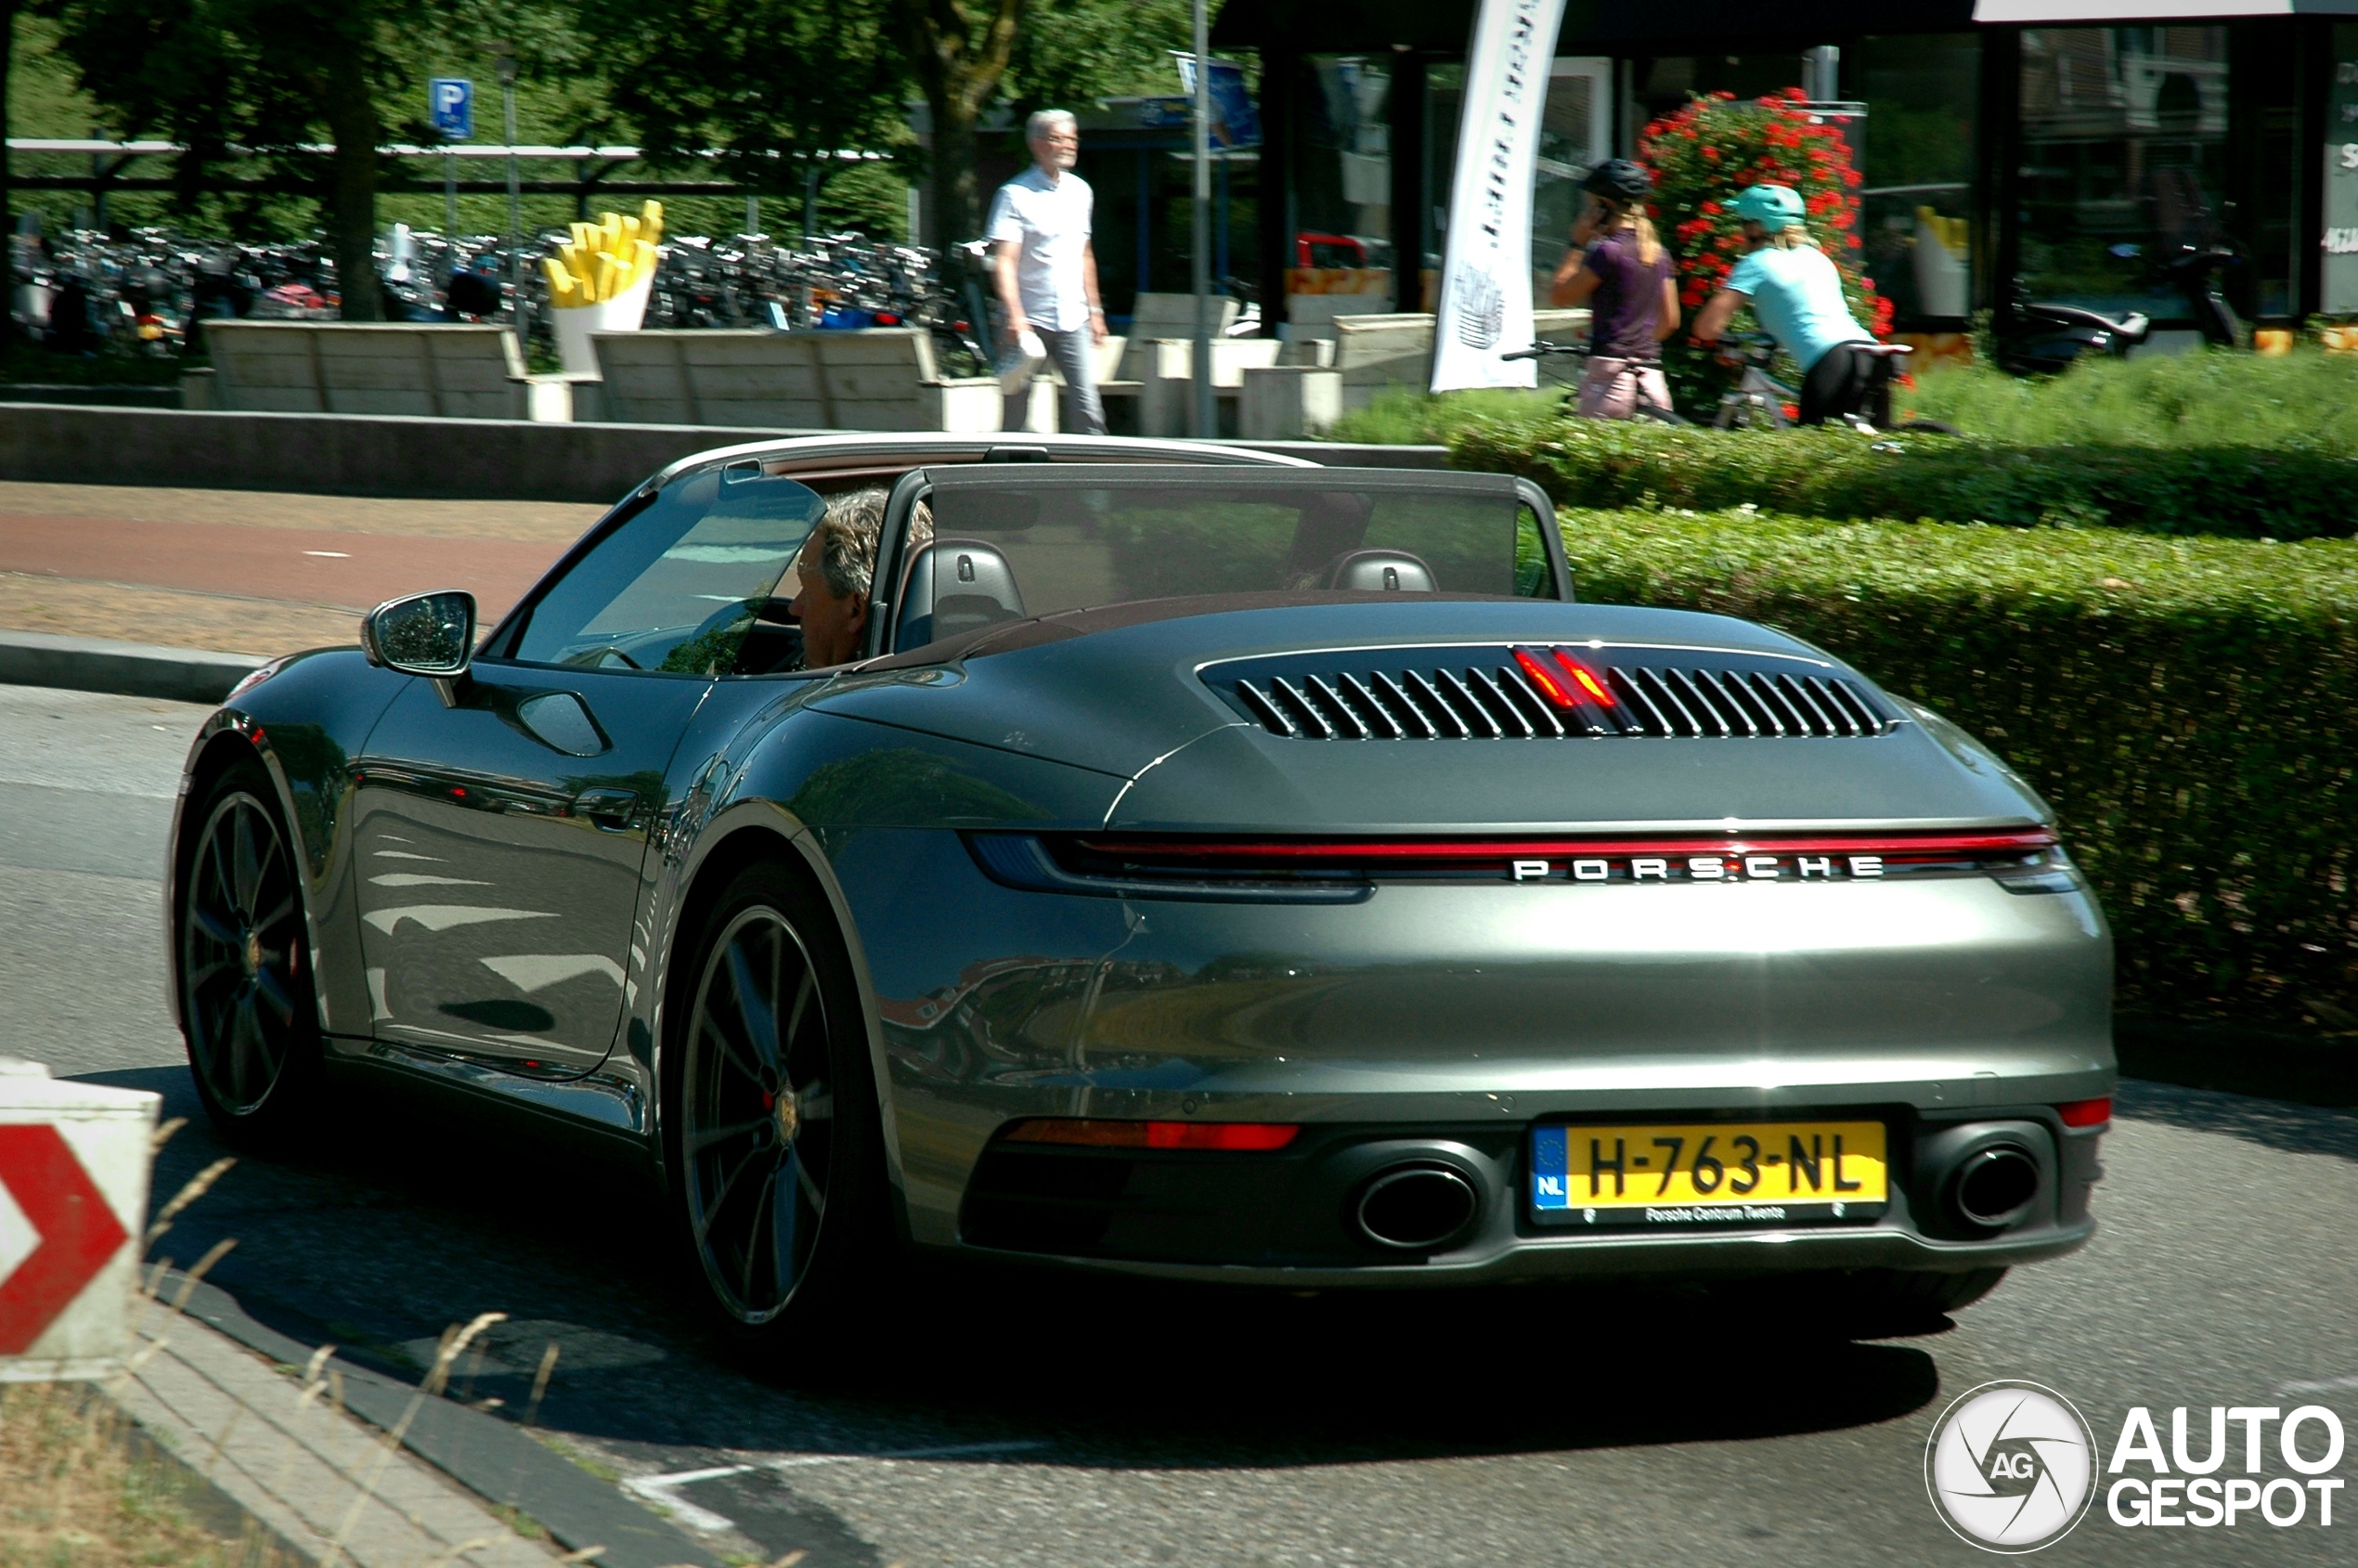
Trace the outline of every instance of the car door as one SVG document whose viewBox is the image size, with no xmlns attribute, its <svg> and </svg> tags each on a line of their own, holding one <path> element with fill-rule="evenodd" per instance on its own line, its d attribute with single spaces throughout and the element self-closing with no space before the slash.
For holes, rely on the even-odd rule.
<svg viewBox="0 0 2358 1568">
<path fill-rule="evenodd" d="M 806 487 L 745 464 L 689 473 L 608 525 L 493 635 L 464 678 L 412 681 L 365 743 L 354 810 L 357 906 L 376 1038 L 537 1075 L 587 1073 L 606 1056 L 645 953 L 633 930 L 645 860 L 667 807 L 665 771 L 716 675 L 773 633 L 777 591 L 823 502 Z"/>
<path fill-rule="evenodd" d="M 558 670 L 479 661 L 450 704 L 422 680 L 399 696 L 371 734 L 360 771 L 356 826 L 357 892 L 375 1033 L 389 1042 L 494 1059 L 527 1071 L 564 1075 L 589 1070 L 605 1056 L 620 1016 L 629 975 L 630 929 L 651 824 L 663 803 L 663 771 L 709 681 L 592 670 Z"/>
</svg>

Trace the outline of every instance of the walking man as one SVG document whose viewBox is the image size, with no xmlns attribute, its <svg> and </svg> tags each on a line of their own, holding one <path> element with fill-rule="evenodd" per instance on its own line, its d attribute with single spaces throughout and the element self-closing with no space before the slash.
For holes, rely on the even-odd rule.
<svg viewBox="0 0 2358 1568">
<path fill-rule="evenodd" d="M 986 233 L 991 247 L 995 287 L 1004 314 L 1003 332 L 1010 349 L 1018 350 L 1025 330 L 1034 331 L 1066 382 L 1062 429 L 1102 435 L 1107 428 L 1096 385 L 1094 348 L 1108 336 L 1092 243 L 1093 191 L 1073 170 L 1079 149 L 1077 120 L 1067 110 L 1041 110 L 1027 121 L 1027 142 L 1035 164 L 997 190 Z M 1004 430 L 1021 430 L 1029 410 L 1030 386 L 1027 383 L 1006 398 Z"/>
</svg>

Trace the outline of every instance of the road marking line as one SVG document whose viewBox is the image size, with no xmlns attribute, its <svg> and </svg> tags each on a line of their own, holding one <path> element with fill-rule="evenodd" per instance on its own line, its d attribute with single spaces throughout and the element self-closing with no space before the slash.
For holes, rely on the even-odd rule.
<svg viewBox="0 0 2358 1568">
<path fill-rule="evenodd" d="M 734 1529 L 734 1521 L 676 1496 L 677 1488 L 762 1470 L 771 1471 L 862 1460 L 901 1460 L 951 1458 L 1030 1450 L 1047 1446 L 1043 1441 L 1017 1440 L 877 1452 L 806 1455 L 649 1476 L 626 1478 L 619 1484 L 624 1491 L 669 1513 L 679 1523 L 702 1532 L 714 1533 Z"/>
<path fill-rule="evenodd" d="M 301 552 L 307 556 L 323 558 L 343 559 L 351 559 L 349 552 L 330 551 L 306 550 Z"/>
</svg>

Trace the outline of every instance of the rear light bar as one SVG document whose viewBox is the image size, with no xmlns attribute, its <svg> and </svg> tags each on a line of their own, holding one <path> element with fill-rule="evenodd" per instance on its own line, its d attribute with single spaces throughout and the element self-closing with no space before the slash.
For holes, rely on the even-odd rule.
<svg viewBox="0 0 2358 1568">
<path fill-rule="evenodd" d="M 2054 847 L 2059 841 L 2053 831 L 2040 828 L 1955 833 L 1896 833 L 1575 838 L 1303 841 L 1191 838 L 1106 838 L 1083 836 L 1073 841 L 1089 853 L 1147 860 L 1215 860 L 1289 866 L 1344 865 L 1366 862 L 1489 862 L 1511 859 L 1637 855 L 1795 853 L 1884 856 L 2030 853 Z"/>
<path fill-rule="evenodd" d="M 1017 1121 L 1004 1136 L 1004 1142 L 1090 1147 L 1184 1150 L 1270 1151 L 1287 1147 L 1301 1132 L 1298 1124 L 1043 1118 Z"/>
<path fill-rule="evenodd" d="M 2103 1125 L 2111 1119 L 2112 1099 L 2108 1096 L 2066 1103 L 2056 1107 L 2061 1121 L 2066 1127 L 2084 1128 Z"/>
</svg>

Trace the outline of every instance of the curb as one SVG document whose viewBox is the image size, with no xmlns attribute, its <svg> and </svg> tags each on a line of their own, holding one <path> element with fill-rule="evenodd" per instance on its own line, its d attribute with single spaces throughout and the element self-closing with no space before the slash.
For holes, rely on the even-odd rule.
<svg viewBox="0 0 2358 1568">
<path fill-rule="evenodd" d="M 0 631 L 0 683 L 86 691 L 203 704 L 219 704 L 240 680 L 267 661 L 259 655 L 156 646 L 30 632 Z"/>
<path fill-rule="evenodd" d="M 425 1397 L 403 1437 L 403 1446 L 486 1501 L 528 1514 L 568 1551 L 603 1547 L 596 1561 L 603 1568 L 723 1568 L 722 1562 L 672 1523 L 546 1447 L 512 1423 L 443 1397 Z M 189 1294 L 185 1315 L 278 1362 L 297 1366 L 307 1364 L 316 1348 L 257 1322 L 225 1290 L 200 1280 Z M 382 1430 L 392 1431 L 421 1397 L 417 1387 L 334 1357 L 325 1365 L 341 1374 L 343 1408 Z M 174 1270 L 158 1295 L 171 1298 L 187 1281 Z"/>
</svg>

